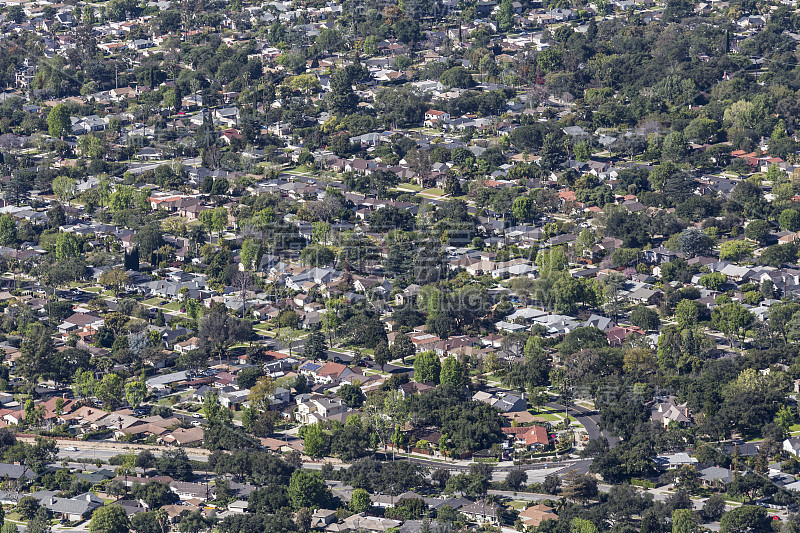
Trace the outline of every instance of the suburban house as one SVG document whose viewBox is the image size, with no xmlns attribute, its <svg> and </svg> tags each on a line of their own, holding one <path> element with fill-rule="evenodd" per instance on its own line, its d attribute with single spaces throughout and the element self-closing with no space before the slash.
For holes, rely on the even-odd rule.
<svg viewBox="0 0 800 533">
<path fill-rule="evenodd" d="M 678 453 L 660 455 L 655 458 L 655 463 L 657 467 L 663 470 L 671 470 L 680 468 L 686 465 L 694 465 L 698 464 L 698 460 L 685 452 L 680 452 Z"/>
<path fill-rule="evenodd" d="M 36 475 L 31 469 L 24 465 L 11 464 L 7 463 L 0 463 L 0 478 L 11 480 L 18 480 L 22 478 L 32 479 L 36 477 Z"/>
<path fill-rule="evenodd" d="M 783 450 L 791 454 L 796 456 L 800 456 L 800 437 L 791 437 L 783 441 Z"/>
<path fill-rule="evenodd" d="M 89 313 L 74 313 L 63 321 L 58 327 L 59 332 L 63 334 L 77 331 L 98 330 L 104 323 L 104 319 Z"/>
<path fill-rule="evenodd" d="M 200 345 L 199 338 L 193 337 L 185 341 L 177 343 L 173 346 L 175 351 L 181 354 L 185 354 L 194 350 L 199 349 Z"/>
<path fill-rule="evenodd" d="M 298 368 L 300 374 L 308 376 L 317 384 L 328 384 L 342 380 L 356 374 L 352 369 L 340 363 L 330 362 L 323 364 L 307 361 Z"/>
<path fill-rule="evenodd" d="M 336 415 L 339 415 L 347 411 L 347 407 L 341 399 L 337 398 L 332 398 L 320 397 L 318 398 L 313 398 L 298 405 L 295 412 L 295 417 L 298 422 L 304 425 L 318 422 Z"/>
<path fill-rule="evenodd" d="M 97 509 L 103 506 L 104 502 L 101 498 L 91 493 L 86 493 L 70 498 L 62 498 L 56 497 L 57 491 L 42 491 L 30 494 L 39 501 L 41 505 L 60 518 L 75 522 L 88 518 Z"/>
<path fill-rule="evenodd" d="M 558 516 L 554 511 L 554 509 L 542 504 L 534 504 L 519 513 L 519 517 L 526 526 L 537 527 L 545 520 L 557 520 Z"/>
<path fill-rule="evenodd" d="M 424 125 L 428 127 L 433 127 L 444 123 L 450 121 L 450 114 L 445 112 L 431 109 L 425 112 L 424 119 Z"/>
<path fill-rule="evenodd" d="M 661 424 L 666 428 L 671 423 L 676 423 L 680 425 L 688 425 L 692 423 L 690 412 L 686 403 L 681 404 L 677 404 L 674 397 L 668 397 L 663 401 L 658 403 L 652 408 L 651 419 L 652 420 Z"/>
<path fill-rule="evenodd" d="M 405 305 L 409 305 L 414 303 L 421 289 L 419 285 L 415 284 L 411 284 L 402 291 L 395 295 L 395 305 L 400 306 Z"/>
<path fill-rule="evenodd" d="M 460 509 L 460 511 L 470 519 L 480 523 L 499 524 L 502 511 L 502 507 L 489 503 L 483 500 L 472 503 Z"/>
<path fill-rule="evenodd" d="M 497 395 L 482 391 L 474 393 L 472 399 L 486 403 L 498 409 L 502 412 L 508 412 L 523 411 L 527 410 L 527 401 L 519 396 L 501 393 Z"/>
<path fill-rule="evenodd" d="M 523 434 L 526 447 L 533 450 L 541 450 L 549 445 L 549 437 L 547 429 L 545 427 L 536 425 L 538 426 L 531 426 L 530 429 Z"/>
</svg>

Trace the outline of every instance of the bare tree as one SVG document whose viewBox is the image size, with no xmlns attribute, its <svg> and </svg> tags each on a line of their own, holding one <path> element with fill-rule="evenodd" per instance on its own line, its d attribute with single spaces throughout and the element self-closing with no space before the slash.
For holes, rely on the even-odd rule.
<svg viewBox="0 0 800 533">
<path fill-rule="evenodd" d="M 549 93 L 549 88 L 543 84 L 535 84 L 527 90 L 528 106 L 532 109 L 544 102 L 545 102 Z"/>
<path fill-rule="evenodd" d="M 637 130 L 637 134 L 646 137 L 652 133 L 659 133 L 662 129 L 661 124 L 656 121 L 646 121 L 640 125 Z"/>
<path fill-rule="evenodd" d="M 232 279 L 234 285 L 239 291 L 242 304 L 242 318 L 244 318 L 246 311 L 247 291 L 253 289 L 253 279 L 251 273 L 248 271 L 238 271 Z"/>
<path fill-rule="evenodd" d="M 410 167 L 417 175 L 419 177 L 420 183 L 423 187 L 427 187 L 431 172 L 431 165 L 428 151 L 416 148 L 412 148 L 406 155 L 405 158 Z"/>
</svg>

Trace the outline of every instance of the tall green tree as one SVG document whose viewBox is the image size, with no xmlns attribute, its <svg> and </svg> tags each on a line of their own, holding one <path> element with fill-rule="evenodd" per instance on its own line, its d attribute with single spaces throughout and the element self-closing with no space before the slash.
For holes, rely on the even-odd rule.
<svg viewBox="0 0 800 533">
<path fill-rule="evenodd" d="M 796 231 L 800 230 L 800 212 L 794 209 L 786 209 L 781 212 L 779 219 L 779 224 L 782 229 L 789 231 Z"/>
<path fill-rule="evenodd" d="M 220 424 L 224 425 L 229 423 L 232 418 L 232 413 L 219 402 L 219 396 L 216 391 L 212 391 L 205 395 L 203 406 L 203 411 L 207 422 L 210 426 Z"/>
<path fill-rule="evenodd" d="M 718 307 L 712 311 L 712 327 L 725 334 L 731 342 L 737 335 L 743 342 L 748 327 L 754 322 L 754 315 L 738 302 L 731 302 Z"/>
<path fill-rule="evenodd" d="M 372 506 L 370 495 L 364 488 L 358 488 L 353 491 L 350 503 L 350 508 L 353 512 L 358 513 L 367 512 Z"/>
<path fill-rule="evenodd" d="M 288 492 L 290 501 L 294 509 L 309 508 L 319 508 L 324 506 L 331 498 L 331 493 L 319 472 L 313 472 L 302 469 L 297 469 L 292 474 L 290 479 Z"/>
<path fill-rule="evenodd" d="M 31 180 L 23 172 L 17 171 L 13 171 L 9 180 L 3 187 L 4 198 L 8 200 L 17 206 L 19 206 L 28 200 L 30 196 Z M 10 217 L 9 213 L 4 215 L 4 217 Z"/>
<path fill-rule="evenodd" d="M 75 180 L 67 176 L 57 176 L 53 181 L 52 186 L 53 192 L 59 199 L 63 203 L 69 204 L 72 198 L 74 198 L 77 190 Z"/>
<path fill-rule="evenodd" d="M 382 372 L 385 366 L 390 360 L 390 351 L 386 343 L 380 343 L 374 350 L 374 357 L 375 364 L 379 366 Z"/>
<path fill-rule="evenodd" d="M 50 378 L 53 370 L 52 361 L 52 356 L 54 352 L 54 343 L 51 334 L 52 332 L 40 324 L 33 324 L 37 327 L 29 327 L 29 333 L 27 341 L 22 343 L 21 350 L 21 355 L 17 362 L 18 371 L 21 375 L 34 382 L 38 379 L 45 379 Z M 57 376 L 59 381 L 68 379 L 68 376 Z"/>
<path fill-rule="evenodd" d="M 508 32 L 513 28 L 514 18 L 513 6 L 511 0 L 502 0 L 496 15 L 497 28 L 502 32 Z"/>
<path fill-rule="evenodd" d="M 765 243 L 771 228 L 770 223 L 765 220 L 753 220 L 749 222 L 745 228 L 745 236 L 749 239 L 756 241 L 761 244 Z"/>
<path fill-rule="evenodd" d="M 519 196 L 514 200 L 512 208 L 512 213 L 515 219 L 522 222 L 526 222 L 529 221 L 532 215 L 533 203 L 529 197 L 525 196 Z"/>
<path fill-rule="evenodd" d="M 660 319 L 657 311 L 643 305 L 635 306 L 631 313 L 630 318 L 631 324 L 640 328 L 646 331 L 657 330 L 660 324 Z"/>
<path fill-rule="evenodd" d="M 89 529 L 91 533 L 128 533 L 130 530 L 130 523 L 126 512 L 120 505 L 107 505 L 96 510 L 92 515 Z"/>
<path fill-rule="evenodd" d="M 138 408 L 147 396 L 147 388 L 144 379 L 144 372 L 140 379 L 129 382 L 125 385 L 125 397 L 127 401 L 134 409 Z"/>
<path fill-rule="evenodd" d="M 440 382 L 441 363 L 437 354 L 432 351 L 426 351 L 417 355 L 414 361 L 414 379 L 418 382 L 431 382 L 437 384 Z"/>
<path fill-rule="evenodd" d="M 415 351 L 415 348 L 408 335 L 403 332 L 399 332 L 396 336 L 393 344 L 391 348 L 392 359 L 401 359 L 402 363 L 405 364 L 405 359 L 414 355 Z"/>
<path fill-rule="evenodd" d="M 696 325 L 699 313 L 697 305 L 693 300 L 681 300 L 676 308 L 675 317 L 678 322 L 680 328 L 683 329 L 694 327 Z"/>
<path fill-rule="evenodd" d="M 97 396 L 104 404 L 112 409 L 121 404 L 124 397 L 124 382 L 121 376 L 115 373 L 107 373 L 98 384 L 95 392 Z"/>
<path fill-rule="evenodd" d="M 48 130 L 49 135 L 54 138 L 58 138 L 63 140 L 64 136 L 70 135 L 71 131 L 71 121 L 69 112 L 63 103 L 58 103 L 50 111 L 47 118 Z"/>
<path fill-rule="evenodd" d="M 311 457 L 320 457 L 324 456 L 327 449 L 327 436 L 320 425 L 321 424 L 316 423 L 314 424 L 310 424 L 304 427 L 302 432 L 303 442 L 303 449 L 305 454 Z"/>
<path fill-rule="evenodd" d="M 761 531 L 771 531 L 771 520 L 764 507 L 751 505 L 743 505 L 726 512 L 720 520 L 720 533 L 743 533 Z"/>
<path fill-rule="evenodd" d="M 63 261 L 67 259 L 76 257 L 80 254 L 78 239 L 74 234 L 60 231 L 56 237 L 55 248 L 55 256 L 58 261 Z"/>
<path fill-rule="evenodd" d="M 325 335 L 319 330 L 314 330 L 306 338 L 303 353 L 304 357 L 314 360 L 325 359 L 326 357 L 325 353 L 326 349 L 325 340 Z"/>
<path fill-rule="evenodd" d="M 330 76 L 330 90 L 327 97 L 328 108 L 333 113 L 340 116 L 345 116 L 352 113 L 355 109 L 358 102 L 358 99 L 352 88 L 352 81 L 346 70 L 342 69 L 338 69 Z"/>
<path fill-rule="evenodd" d="M 688 509 L 675 509 L 672 514 L 672 533 L 695 533 L 697 526 L 692 510 Z"/>
<path fill-rule="evenodd" d="M 440 382 L 444 384 L 449 384 L 457 387 L 462 385 L 464 381 L 464 369 L 462 364 L 450 353 L 444 360 L 441 366 L 440 377 Z"/>
</svg>

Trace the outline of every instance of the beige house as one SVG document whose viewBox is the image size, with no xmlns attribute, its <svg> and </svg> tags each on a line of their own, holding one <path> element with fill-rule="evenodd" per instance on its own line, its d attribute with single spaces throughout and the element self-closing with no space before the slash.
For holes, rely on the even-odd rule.
<svg viewBox="0 0 800 533">
<path fill-rule="evenodd" d="M 185 354 L 191 351 L 198 349 L 200 344 L 198 339 L 195 336 L 185 341 L 175 344 L 174 348 L 178 353 Z"/>
<path fill-rule="evenodd" d="M 204 437 L 204 430 L 200 427 L 193 427 L 189 429 L 179 428 L 168 434 L 162 436 L 162 439 L 165 443 L 183 446 L 189 446 L 202 444 Z"/>
<path fill-rule="evenodd" d="M 338 398 L 315 398 L 299 404 L 295 413 L 295 417 L 298 422 L 304 425 L 318 422 L 329 417 L 343 413 L 348 409 L 342 400 Z"/>
<path fill-rule="evenodd" d="M 520 512 L 519 517 L 526 526 L 538 527 L 543 522 L 546 520 L 557 520 L 558 516 L 552 508 L 541 504 L 533 505 Z"/>
<path fill-rule="evenodd" d="M 380 517 L 367 516 L 364 512 L 350 516 L 340 523 L 331 523 L 324 529 L 329 532 L 360 531 L 381 532 L 385 532 L 391 529 L 395 529 L 402 525 L 401 521 Z"/>
</svg>

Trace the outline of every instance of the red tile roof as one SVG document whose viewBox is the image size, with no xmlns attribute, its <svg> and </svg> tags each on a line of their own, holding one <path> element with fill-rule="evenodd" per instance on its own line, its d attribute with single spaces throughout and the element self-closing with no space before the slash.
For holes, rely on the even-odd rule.
<svg viewBox="0 0 800 533">
<path fill-rule="evenodd" d="M 525 433 L 525 439 L 526 445 L 539 444 L 545 445 L 549 444 L 549 437 L 546 428 L 539 426 L 532 426 L 529 431 Z"/>
</svg>

